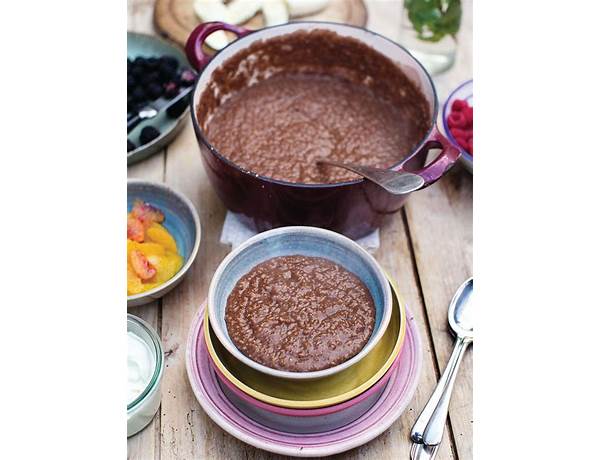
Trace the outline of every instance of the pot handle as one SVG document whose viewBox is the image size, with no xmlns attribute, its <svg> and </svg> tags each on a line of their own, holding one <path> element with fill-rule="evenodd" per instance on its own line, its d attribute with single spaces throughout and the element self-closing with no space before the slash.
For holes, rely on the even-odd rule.
<svg viewBox="0 0 600 460">
<path fill-rule="evenodd" d="M 420 175 L 425 181 L 422 189 L 434 183 L 438 180 L 451 168 L 461 155 L 460 150 L 456 147 L 440 132 L 435 124 L 432 130 L 425 142 L 416 152 L 405 160 L 398 169 Z M 435 148 L 441 150 L 440 154 L 429 164 L 421 169 L 414 169 L 423 164 L 430 150 Z"/>
<path fill-rule="evenodd" d="M 207 37 L 214 32 L 221 30 L 229 31 L 234 33 L 239 37 L 247 35 L 253 31 L 242 27 L 222 22 L 215 21 L 203 23 L 197 26 L 192 32 L 188 38 L 185 47 L 185 51 L 190 64 L 199 72 L 212 59 L 212 55 L 206 54 L 203 50 L 203 45 Z"/>
</svg>

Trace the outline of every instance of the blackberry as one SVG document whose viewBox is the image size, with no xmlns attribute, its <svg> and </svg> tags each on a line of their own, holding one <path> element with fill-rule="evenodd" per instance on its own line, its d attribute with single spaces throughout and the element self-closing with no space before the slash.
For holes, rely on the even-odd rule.
<svg viewBox="0 0 600 460">
<path fill-rule="evenodd" d="M 159 78 L 161 83 L 163 83 L 171 80 L 175 77 L 176 73 L 176 69 L 172 68 L 170 65 L 163 62 L 159 65 Z"/>
<path fill-rule="evenodd" d="M 144 145 L 150 142 L 156 138 L 160 136 L 160 132 L 155 128 L 151 126 L 145 126 L 141 131 L 139 138 L 141 145 Z"/>
<path fill-rule="evenodd" d="M 139 87 L 135 87 L 131 94 L 133 101 L 141 103 L 147 99 L 146 93 L 145 93 L 144 89 L 138 86 Z"/>
<path fill-rule="evenodd" d="M 141 79 L 143 76 L 145 72 L 144 68 L 134 65 L 131 69 L 130 74 L 132 77 L 136 79 L 136 81 Z"/>
<path fill-rule="evenodd" d="M 147 87 L 146 92 L 147 94 L 151 100 L 155 100 L 161 96 L 163 92 L 163 88 L 160 84 L 156 83 L 152 83 Z"/>
<path fill-rule="evenodd" d="M 179 92 L 179 88 L 177 84 L 172 81 L 167 83 L 164 86 L 164 94 L 165 98 L 170 99 L 174 98 Z"/>
<path fill-rule="evenodd" d="M 174 70 L 176 70 L 179 66 L 177 59 L 171 56 L 164 56 L 160 58 L 161 63 L 166 65 L 170 67 Z"/>
<path fill-rule="evenodd" d="M 151 57 L 146 60 L 146 65 L 148 68 L 153 70 L 158 68 L 160 61 L 158 58 L 154 57 Z"/>
<path fill-rule="evenodd" d="M 181 74 L 180 79 L 182 86 L 183 86 L 187 87 L 192 85 L 195 81 L 196 77 L 195 73 L 190 70 L 185 69 Z"/>
<path fill-rule="evenodd" d="M 127 99 L 127 111 L 128 113 L 136 111 L 137 107 L 137 105 L 131 96 L 130 95 Z"/>
<path fill-rule="evenodd" d="M 139 56 L 135 58 L 133 62 L 134 66 L 142 68 L 145 68 L 146 66 L 146 59 L 143 57 Z"/>
<path fill-rule="evenodd" d="M 128 139 L 127 142 L 127 152 L 129 152 L 133 150 L 135 150 L 136 147 L 135 144 Z"/>
<path fill-rule="evenodd" d="M 141 83 L 145 86 L 149 85 L 155 82 L 158 82 L 159 78 L 159 73 L 157 72 L 150 72 L 144 74 L 141 79 Z"/>
<path fill-rule="evenodd" d="M 185 110 L 188 105 L 188 97 L 184 97 L 178 101 L 173 105 L 167 108 L 166 111 L 167 116 L 171 117 L 172 118 L 176 118 L 180 116 Z"/>
</svg>

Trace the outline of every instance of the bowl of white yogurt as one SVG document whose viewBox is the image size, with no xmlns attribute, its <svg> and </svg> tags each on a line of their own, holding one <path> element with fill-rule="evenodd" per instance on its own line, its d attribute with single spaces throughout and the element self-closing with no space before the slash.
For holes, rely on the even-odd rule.
<svg viewBox="0 0 600 460">
<path fill-rule="evenodd" d="M 161 393 L 160 389 L 164 366 L 163 352 L 160 338 L 154 329 L 147 322 L 136 316 L 128 314 L 127 319 L 128 354 L 127 359 L 128 374 L 127 395 L 127 436 L 129 437 L 137 433 L 149 424 L 159 409 L 161 398 Z"/>
</svg>

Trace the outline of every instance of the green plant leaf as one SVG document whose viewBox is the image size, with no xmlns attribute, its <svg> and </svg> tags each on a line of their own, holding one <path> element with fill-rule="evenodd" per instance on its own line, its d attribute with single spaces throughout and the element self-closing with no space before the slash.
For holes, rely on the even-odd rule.
<svg viewBox="0 0 600 460">
<path fill-rule="evenodd" d="M 404 4 L 407 11 L 408 17 L 417 33 L 418 38 L 425 41 L 433 42 L 437 42 L 447 35 L 455 36 L 459 29 L 462 13 L 462 9 L 460 0 L 405 0 Z"/>
</svg>

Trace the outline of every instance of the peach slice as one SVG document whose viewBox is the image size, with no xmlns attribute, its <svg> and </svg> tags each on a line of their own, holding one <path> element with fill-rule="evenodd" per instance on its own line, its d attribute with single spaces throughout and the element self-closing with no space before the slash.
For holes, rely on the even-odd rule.
<svg viewBox="0 0 600 460">
<path fill-rule="evenodd" d="M 144 286 L 140 278 L 136 274 L 133 269 L 128 263 L 127 272 L 127 295 L 134 295 L 140 293 L 144 290 Z"/>
<path fill-rule="evenodd" d="M 165 228 L 161 225 L 153 222 L 147 230 L 147 236 L 150 241 L 157 243 L 161 245 L 167 250 L 172 252 L 177 253 L 177 247 L 176 243 L 174 239 Z"/>
<path fill-rule="evenodd" d="M 160 211 L 149 204 L 144 202 L 140 200 L 135 200 L 134 205 L 132 209 L 131 214 L 138 219 L 143 223 L 145 228 L 147 228 L 154 222 L 159 223 L 164 221 L 164 214 Z"/>
<path fill-rule="evenodd" d="M 137 243 L 133 241 L 127 244 L 128 252 L 132 250 L 137 250 L 141 252 L 145 256 L 148 258 L 151 256 L 164 256 L 166 252 L 165 248 L 159 244 L 152 242 Z"/>
<path fill-rule="evenodd" d="M 134 241 L 139 242 L 144 242 L 144 226 L 142 222 L 138 219 L 131 215 L 128 215 L 127 220 L 127 238 Z"/>
<path fill-rule="evenodd" d="M 130 253 L 130 261 L 133 269 L 136 275 L 143 280 L 148 280 L 152 278 L 156 275 L 156 270 L 141 251 L 137 250 L 132 250 Z"/>
</svg>

